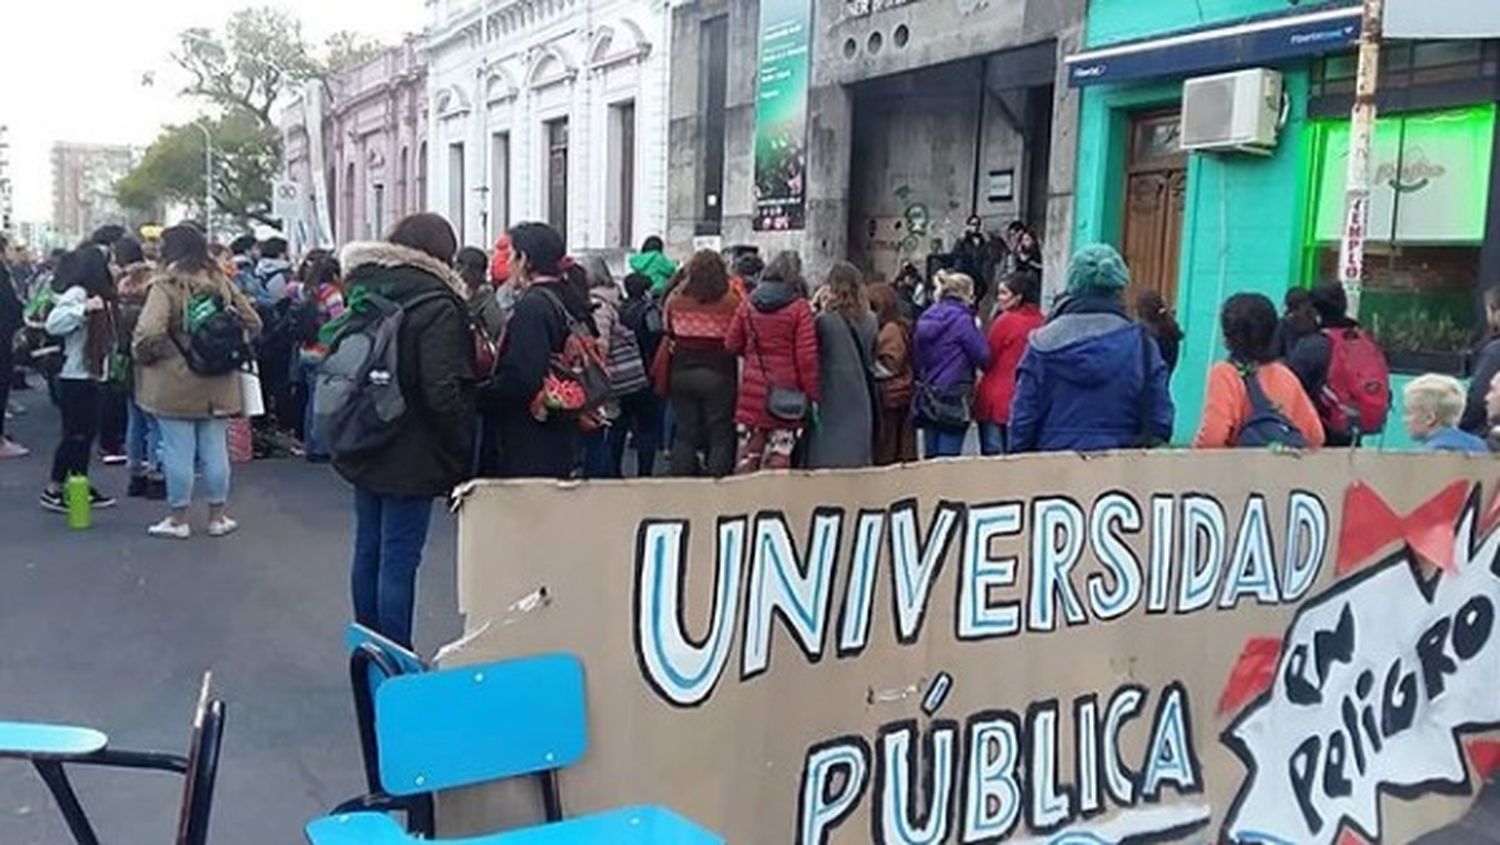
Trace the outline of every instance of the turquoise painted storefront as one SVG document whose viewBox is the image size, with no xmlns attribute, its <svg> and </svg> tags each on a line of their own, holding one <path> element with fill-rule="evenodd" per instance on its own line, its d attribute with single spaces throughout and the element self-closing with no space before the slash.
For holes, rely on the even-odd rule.
<svg viewBox="0 0 1500 845">
<path fill-rule="evenodd" d="M 1259 292 L 1279 304 L 1287 290 L 1303 278 L 1304 248 L 1311 189 L 1309 150 L 1316 134 L 1307 116 L 1309 76 L 1306 60 L 1280 66 L 1291 108 L 1274 155 L 1189 155 L 1177 301 L 1178 318 L 1187 335 L 1172 390 L 1177 407 L 1176 442 L 1189 443 L 1201 418 L 1208 369 L 1224 355 L 1218 329 L 1219 305 L 1233 292 Z M 1081 96 L 1074 246 L 1097 242 L 1120 243 L 1128 134 L 1132 115 L 1177 106 L 1182 97 L 1182 79 L 1086 87 Z M 1160 0 L 1090 0 L 1085 47 L 1095 49 L 1117 43 L 1286 11 L 1286 0 Z M 1389 448 L 1409 447 L 1398 408 L 1394 409 L 1383 445 Z M 1405 379 L 1396 379 L 1397 399 Z"/>
</svg>

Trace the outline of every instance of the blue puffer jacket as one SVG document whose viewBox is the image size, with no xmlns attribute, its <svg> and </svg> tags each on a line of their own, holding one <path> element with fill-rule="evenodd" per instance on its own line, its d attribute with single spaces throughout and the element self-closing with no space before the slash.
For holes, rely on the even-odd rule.
<svg viewBox="0 0 1500 845">
<path fill-rule="evenodd" d="M 1073 300 L 1064 303 L 1053 318 L 1032 335 L 1030 347 L 1019 367 L 1009 431 L 1011 446 L 1015 452 L 1075 451 L 1092 452 L 1146 445 L 1144 441 L 1165 442 L 1171 438 L 1175 413 L 1168 389 L 1168 372 L 1157 345 L 1124 315 L 1118 304 L 1105 300 Z"/>
</svg>

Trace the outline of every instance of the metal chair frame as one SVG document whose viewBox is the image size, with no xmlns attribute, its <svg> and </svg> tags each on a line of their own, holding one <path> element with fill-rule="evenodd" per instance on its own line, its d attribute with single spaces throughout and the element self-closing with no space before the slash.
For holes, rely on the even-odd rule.
<svg viewBox="0 0 1500 845">
<path fill-rule="evenodd" d="M 0 752 L 0 756 L 28 760 L 51 793 L 77 845 L 99 845 L 100 841 L 68 777 L 67 766 L 164 772 L 184 776 L 183 797 L 175 845 L 206 845 L 224 728 L 225 710 L 223 701 L 209 698 L 210 677 L 205 675 L 187 756 L 157 752 L 144 752 L 110 749 L 74 756 Z"/>
<path fill-rule="evenodd" d="M 401 812 L 407 816 L 408 831 L 432 838 L 435 834 L 434 798 L 431 793 L 412 796 L 391 796 L 382 784 L 379 769 L 379 751 L 375 723 L 374 686 L 370 682 L 371 671 L 378 671 L 386 680 L 406 673 L 393 657 L 373 642 L 362 642 L 350 652 L 349 672 L 367 788 L 366 794 L 344 801 L 332 810 L 332 814 L 366 811 Z M 546 819 L 549 823 L 561 821 L 564 815 L 557 772 L 553 770 L 536 774 Z"/>
</svg>

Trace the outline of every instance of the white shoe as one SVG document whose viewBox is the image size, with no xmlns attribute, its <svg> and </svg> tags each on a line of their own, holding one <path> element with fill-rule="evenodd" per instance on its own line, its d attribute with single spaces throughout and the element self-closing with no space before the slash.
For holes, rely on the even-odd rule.
<svg viewBox="0 0 1500 845">
<path fill-rule="evenodd" d="M 30 454 L 29 450 L 14 441 L 0 437 L 0 459 L 13 458 L 23 458 Z"/>
<path fill-rule="evenodd" d="M 186 523 L 177 523 L 169 517 L 148 528 L 148 534 L 153 537 L 165 539 L 188 540 L 191 536 L 191 527 Z"/>
<path fill-rule="evenodd" d="M 237 522 L 228 516 L 223 516 L 219 520 L 211 522 L 208 526 L 207 532 L 210 537 L 218 538 L 227 536 L 235 532 L 239 526 Z"/>
</svg>

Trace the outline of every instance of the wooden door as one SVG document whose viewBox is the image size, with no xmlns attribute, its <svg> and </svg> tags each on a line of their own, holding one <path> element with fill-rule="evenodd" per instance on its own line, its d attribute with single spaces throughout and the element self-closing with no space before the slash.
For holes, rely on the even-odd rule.
<svg viewBox="0 0 1500 845">
<path fill-rule="evenodd" d="M 1171 309 L 1176 307 L 1187 175 L 1185 154 L 1180 148 L 1180 114 L 1175 113 L 1144 115 L 1133 122 L 1125 183 L 1125 211 L 1123 219 L 1122 252 L 1131 270 L 1132 281 L 1127 300 L 1132 303 L 1139 293 L 1149 290 L 1158 292 Z"/>
</svg>

